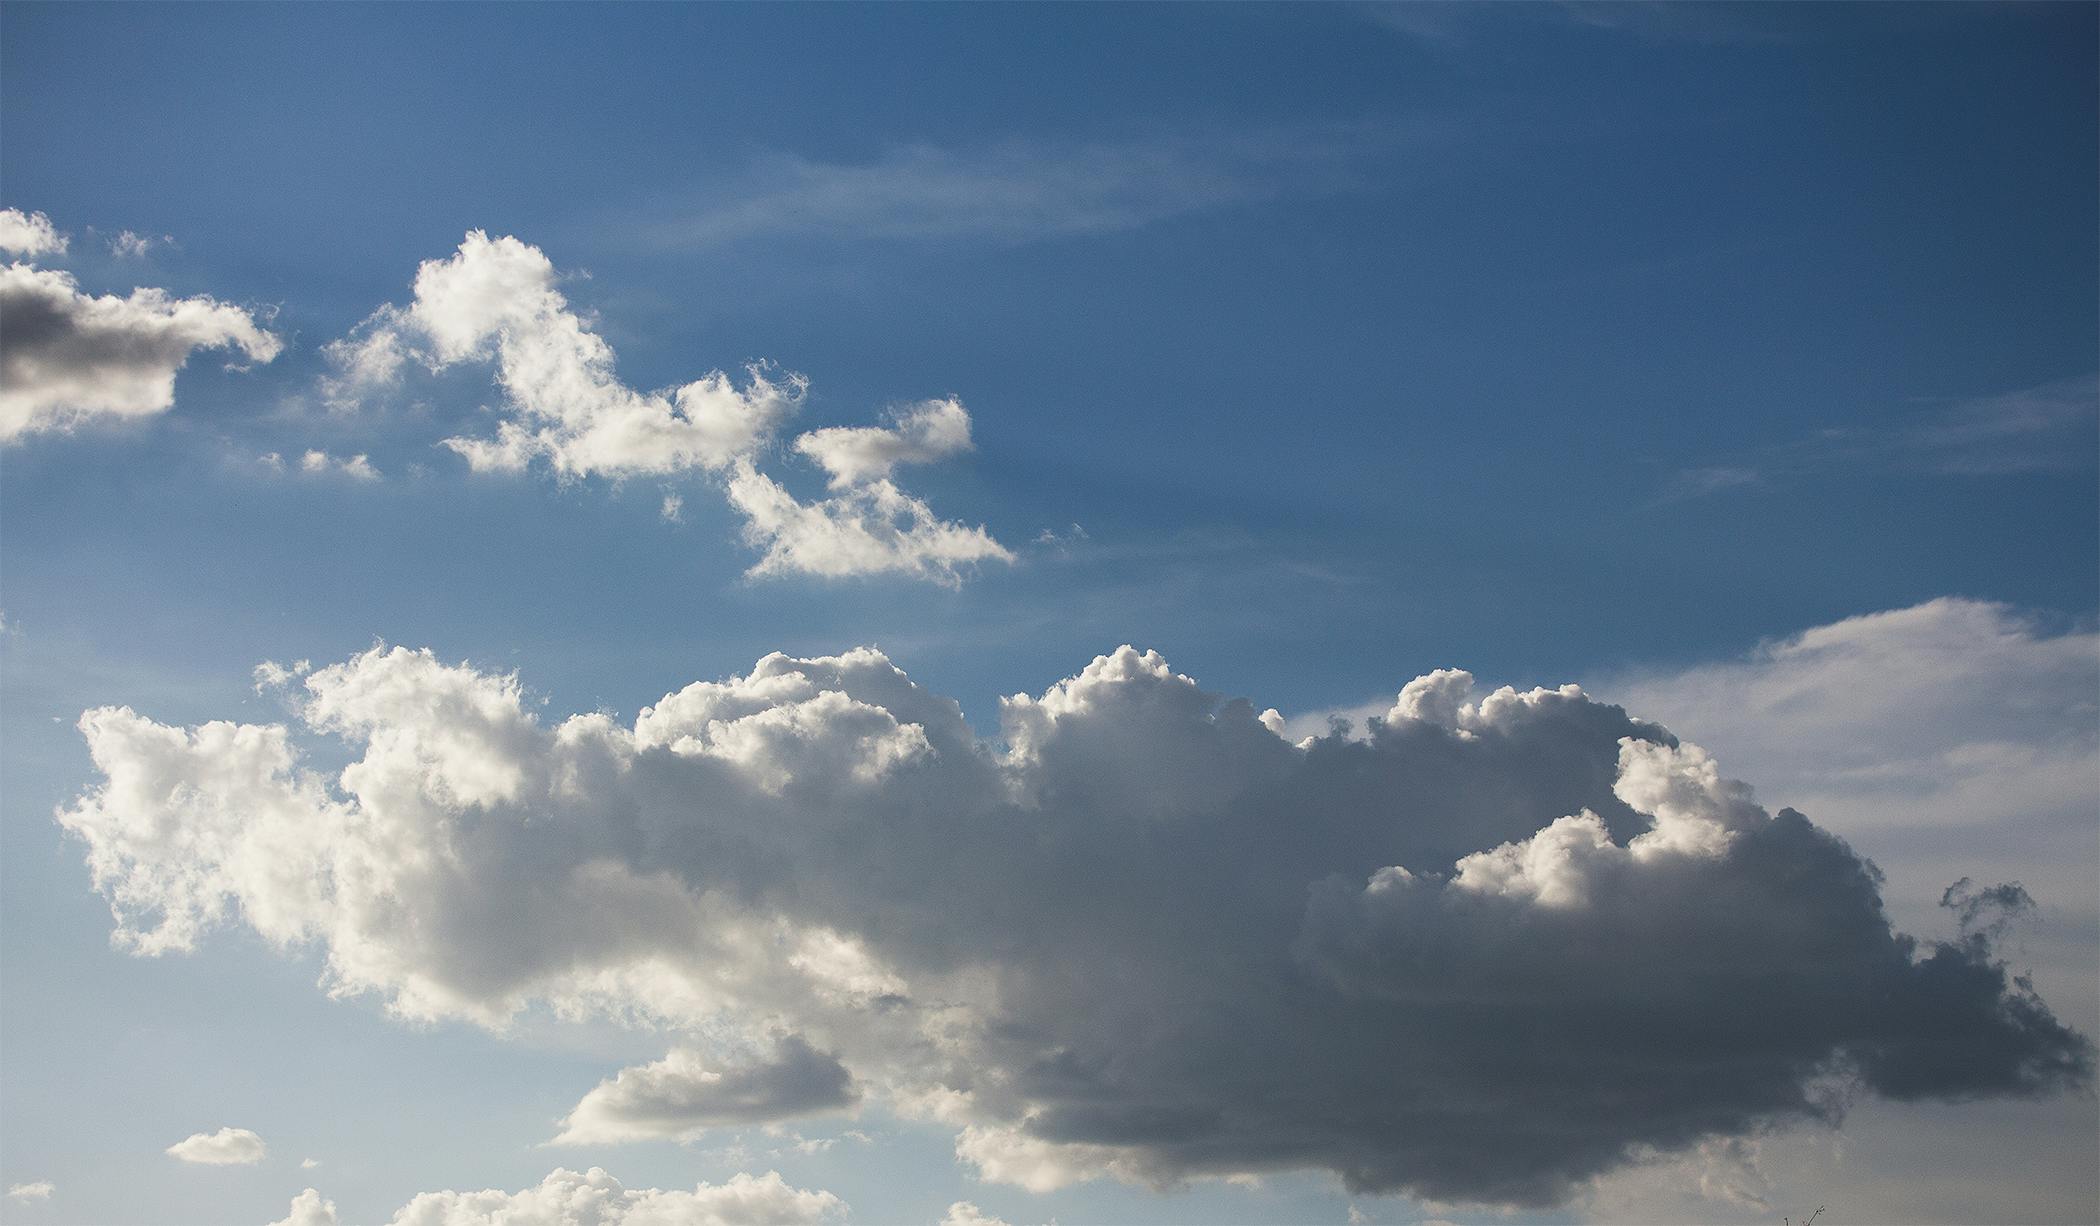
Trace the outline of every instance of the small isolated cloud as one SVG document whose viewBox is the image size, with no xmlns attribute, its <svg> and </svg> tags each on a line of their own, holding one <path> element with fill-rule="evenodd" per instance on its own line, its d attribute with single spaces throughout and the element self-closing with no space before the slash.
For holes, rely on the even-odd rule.
<svg viewBox="0 0 2100 1226">
<path fill-rule="evenodd" d="M 57 231 L 48 217 L 40 212 L 26 214 L 18 208 L 0 209 L 0 249 L 18 257 L 31 257 L 66 253 L 69 240 Z"/>
<path fill-rule="evenodd" d="M 395 1214 L 389 1226 L 626 1226 L 815 1226 L 844 1219 L 848 1207 L 829 1191 L 796 1189 L 773 1170 L 761 1176 L 740 1173 L 721 1184 L 698 1183 L 692 1190 L 628 1189 L 600 1167 L 583 1173 L 557 1168 L 537 1186 L 510 1193 L 493 1189 L 476 1192 L 441 1191 L 419 1194 Z"/>
<path fill-rule="evenodd" d="M 667 522 L 674 523 L 683 522 L 683 511 L 684 501 L 681 495 L 674 493 L 667 493 L 663 496 L 660 508 L 660 517 Z"/>
<path fill-rule="evenodd" d="M 436 371 L 459 363 L 492 361 L 508 402 L 493 436 L 454 436 L 443 441 L 476 471 L 518 472 L 543 464 L 562 480 L 704 473 L 726 479 L 731 504 L 746 516 L 745 539 L 765 553 L 752 576 L 799 573 L 829 577 L 888 573 L 955 583 L 966 564 L 1012 558 L 984 529 L 946 522 L 887 478 L 897 465 L 923 463 L 970 449 L 970 420 L 960 401 L 928 401 L 901 411 L 888 427 L 822 429 L 801 436 L 795 447 L 830 473 L 832 496 L 806 504 L 756 469 L 756 455 L 803 402 L 808 380 L 761 363 L 747 364 L 741 383 L 718 369 L 679 387 L 642 393 L 618 381 L 612 349 L 556 288 L 558 274 L 542 250 L 513 238 L 473 231 L 450 257 L 421 264 L 409 307 L 383 306 L 348 336 L 325 347 L 335 372 L 322 383 L 324 400 L 346 410 L 396 386 L 411 365 Z M 682 497 L 666 497 L 663 518 L 678 519 Z"/>
<path fill-rule="evenodd" d="M 109 250 L 114 257 L 121 259 L 130 259 L 143 258 L 156 243 L 155 239 L 125 229 L 108 241 Z"/>
<path fill-rule="evenodd" d="M 165 1152 L 185 1162 L 210 1165 L 250 1165 L 261 1161 L 267 1154 L 266 1143 L 254 1132 L 246 1129 L 223 1127 L 215 1133 L 197 1133 L 168 1147 Z"/>
<path fill-rule="evenodd" d="M 69 273 L 16 263 L 0 270 L 0 442 L 13 442 L 32 432 L 69 430 L 85 421 L 139 419 L 164 412 L 174 404 L 176 376 L 197 349 L 232 348 L 254 362 L 269 362 L 281 351 L 281 340 L 263 329 L 248 311 L 207 297 L 177 298 L 158 288 L 136 288 L 129 297 L 87 295 Z"/>
<path fill-rule="evenodd" d="M 711 1128 L 768 1124 L 815 1114 L 849 1109 L 859 1101 L 859 1088 L 835 1056 L 815 1050 L 799 1036 L 787 1036 L 765 1057 L 735 1062 L 711 1061 L 690 1048 L 677 1048 L 659 1062 L 625 1069 L 587 1093 L 567 1118 L 555 1144 L 611 1143 L 666 1138 L 690 1141 Z"/>
<path fill-rule="evenodd" d="M 898 465 L 929 463 L 972 449 L 970 416 L 959 401 L 951 399 L 926 401 L 898 412 L 891 425 L 884 427 L 829 427 L 805 433 L 795 441 L 796 450 L 816 461 L 829 474 L 831 489 L 849 488 L 888 478 Z"/>
<path fill-rule="evenodd" d="M 322 450 L 308 450 L 301 457 L 299 470 L 310 475 L 342 475 L 358 481 L 378 481 L 381 475 L 370 463 L 367 456 L 361 453 L 345 458 L 331 456 Z"/>
<path fill-rule="evenodd" d="M 51 1181 L 36 1181 L 34 1182 L 16 1183 L 9 1186 L 5 1195 L 10 1199 L 25 1203 L 47 1201 L 54 1195 L 56 1188 Z"/>
<path fill-rule="evenodd" d="M 316 1169 L 321 1165 L 320 1161 L 311 1157 L 303 1158 L 300 1164 L 302 1169 Z"/>
<path fill-rule="evenodd" d="M 269 1226 L 338 1226 L 339 1220 L 335 1203 L 331 1200 L 324 1199 L 316 1189 L 307 1188 L 293 1198 L 285 1217 L 269 1224 Z"/>
</svg>

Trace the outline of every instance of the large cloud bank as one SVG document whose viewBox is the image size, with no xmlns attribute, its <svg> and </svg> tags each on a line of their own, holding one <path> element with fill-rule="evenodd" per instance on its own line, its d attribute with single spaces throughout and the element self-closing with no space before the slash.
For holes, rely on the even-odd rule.
<svg viewBox="0 0 2100 1226">
<path fill-rule="evenodd" d="M 958 1154 L 986 1178 L 1043 1190 L 1099 1174 L 1154 1182 L 1305 1167 L 1337 1172 L 1350 1187 L 1458 1201 L 1549 1205 L 1639 1155 L 1692 1149 L 1802 1118 L 1832 1118 L 1860 1093 L 1904 1101 L 2050 1094 L 2089 1081 L 2092 1050 L 2006 968 L 1993 942 L 2025 895 L 1972 884 L 1950 895 L 1959 935 L 1924 943 L 1891 930 L 1874 867 L 1796 811 L 1766 812 L 1703 751 L 1574 687 L 1477 694 L 1468 675 L 1447 669 L 1409 683 L 1365 736 L 1285 740 L 1275 715 L 1207 692 L 1155 655 L 1124 647 L 1038 695 L 1008 698 L 992 742 L 872 649 L 812 660 L 769 655 L 744 676 L 677 689 L 626 725 L 601 712 L 543 723 L 513 677 L 380 647 L 297 681 L 272 667 L 306 737 L 339 743 L 351 761 L 338 772 L 309 766 L 290 725 L 164 726 L 121 706 L 88 711 L 80 722 L 103 780 L 62 814 L 114 909 L 119 944 L 147 953 L 186 949 L 226 922 L 325 951 L 331 991 L 375 994 L 409 1018 L 460 1017 L 499 1027 L 524 1008 L 617 1015 L 678 1033 L 672 1054 L 589 1089 L 565 1125 L 571 1139 L 668 1136 L 846 1106 L 859 1094 L 956 1128 Z"/>
<path fill-rule="evenodd" d="M 137 288 L 127 297 L 85 294 L 71 274 L 18 261 L 0 269 L 0 442 L 13 442 L 32 432 L 67 430 L 84 421 L 135 419 L 163 413 L 174 404 L 176 376 L 195 349 L 235 349 L 252 362 L 269 362 L 283 346 L 244 309 L 203 296 L 182 299 L 157 288 Z M 64 253 L 67 243 L 44 215 L 0 209 L 0 247 L 23 257 Z"/>
<path fill-rule="evenodd" d="M 684 385 L 649 393 L 629 388 L 615 374 L 613 350 L 559 292 L 557 270 L 539 247 L 474 230 L 451 256 L 421 263 L 409 307 L 385 306 L 326 350 L 335 370 L 323 393 L 337 407 L 351 408 L 397 385 L 411 364 L 437 371 L 464 362 L 492 361 L 506 400 L 494 437 L 457 435 L 444 441 L 478 471 L 521 471 L 540 461 L 561 478 L 660 476 L 697 472 L 726 479 L 729 502 L 745 519 L 745 539 L 763 552 L 754 576 L 800 573 L 831 577 L 893 572 L 952 584 L 971 564 L 1012 558 L 983 528 L 945 521 L 890 479 L 895 466 L 937 460 L 971 448 L 969 413 L 954 399 L 930 401 L 901 410 L 892 426 L 820 429 L 800 436 L 795 446 L 827 470 L 831 492 L 806 503 L 756 467 L 759 452 L 802 403 L 807 380 L 751 364 L 741 383 L 718 369 Z"/>
</svg>

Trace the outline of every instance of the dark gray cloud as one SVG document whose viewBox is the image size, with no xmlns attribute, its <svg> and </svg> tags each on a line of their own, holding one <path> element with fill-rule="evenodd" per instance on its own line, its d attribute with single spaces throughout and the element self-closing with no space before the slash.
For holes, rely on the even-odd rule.
<svg viewBox="0 0 2100 1226">
<path fill-rule="evenodd" d="M 1285 741 L 1274 716 L 1207 692 L 1154 655 L 1123 648 L 1042 694 L 1006 700 L 999 742 L 979 741 L 954 702 L 922 690 L 873 650 L 808 661 L 771 655 L 746 676 L 685 687 L 624 725 L 596 714 L 544 727 L 522 704 L 516 680 L 383 648 L 307 676 L 295 709 L 310 732 L 347 741 L 357 760 L 333 777 L 303 771 L 288 728 L 214 724 L 187 731 L 107 708 L 81 721 L 106 783 L 63 814 L 120 919 L 120 940 L 150 951 L 183 948 L 234 915 L 276 940 L 320 942 L 337 990 L 376 992 L 402 1014 L 502 1020 L 534 1002 L 642 1019 L 679 1033 L 763 1035 L 786 1020 L 800 1035 L 757 1064 L 674 1056 L 599 1086 L 606 1119 L 681 1130 L 844 1103 L 853 1083 L 898 1111 L 948 1121 L 982 1176 L 1042 1189 L 1101 1174 L 1150 1181 L 1289 1169 L 1329 1169 L 1356 1188 L 1494 1203 L 1550 1204 L 1633 1159 L 1837 1114 L 1859 1094 L 1909 1100 L 2046 1095 L 2088 1082 L 2092 1050 L 2002 965 L 1988 920 L 1949 942 L 1918 942 L 1889 927 L 1874 867 L 1795 811 L 1771 816 L 1698 749 L 1573 687 L 1474 696 L 1468 675 L 1447 670 L 1412 682 L 1365 736 Z"/>
</svg>

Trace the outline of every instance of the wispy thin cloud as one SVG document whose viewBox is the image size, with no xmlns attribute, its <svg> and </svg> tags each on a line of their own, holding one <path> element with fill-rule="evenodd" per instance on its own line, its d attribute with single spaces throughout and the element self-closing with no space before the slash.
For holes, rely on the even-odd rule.
<svg viewBox="0 0 2100 1226">
<path fill-rule="evenodd" d="M 1199 211 L 1291 195 L 1324 194 L 1346 189 L 1360 175 L 1358 164 L 1423 135 L 1422 125 L 1372 121 L 1223 134 L 1158 136 L 1120 141 L 1075 143 L 1011 140 L 969 150 L 910 144 L 862 162 L 825 162 L 783 152 L 762 158 L 734 185 L 654 230 L 661 242 L 702 247 L 771 233 L 906 239 L 972 237 L 1007 242 L 1128 230 Z"/>
<path fill-rule="evenodd" d="M 2088 374 L 1981 397 L 1926 403 L 1914 419 L 1894 426 L 1851 426 L 1829 429 L 1725 463 L 1685 468 L 1673 473 L 1655 499 L 1659 505 L 1841 468 L 1865 467 L 1946 475 L 1997 476 L 2089 470 L 2100 460 L 2100 375 Z"/>
</svg>

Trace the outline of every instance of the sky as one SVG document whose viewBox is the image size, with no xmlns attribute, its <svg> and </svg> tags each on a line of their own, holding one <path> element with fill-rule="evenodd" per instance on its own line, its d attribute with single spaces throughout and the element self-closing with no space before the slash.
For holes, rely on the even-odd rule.
<svg viewBox="0 0 2100 1226">
<path fill-rule="evenodd" d="M 123 6 L 0 4 L 0 1166 L 5 1223 L 437 1224 L 1772 1221 L 2076 1221 L 2100 1211 L 2093 1067 L 2100 991 L 2100 16 L 2084 5 Z"/>
</svg>

